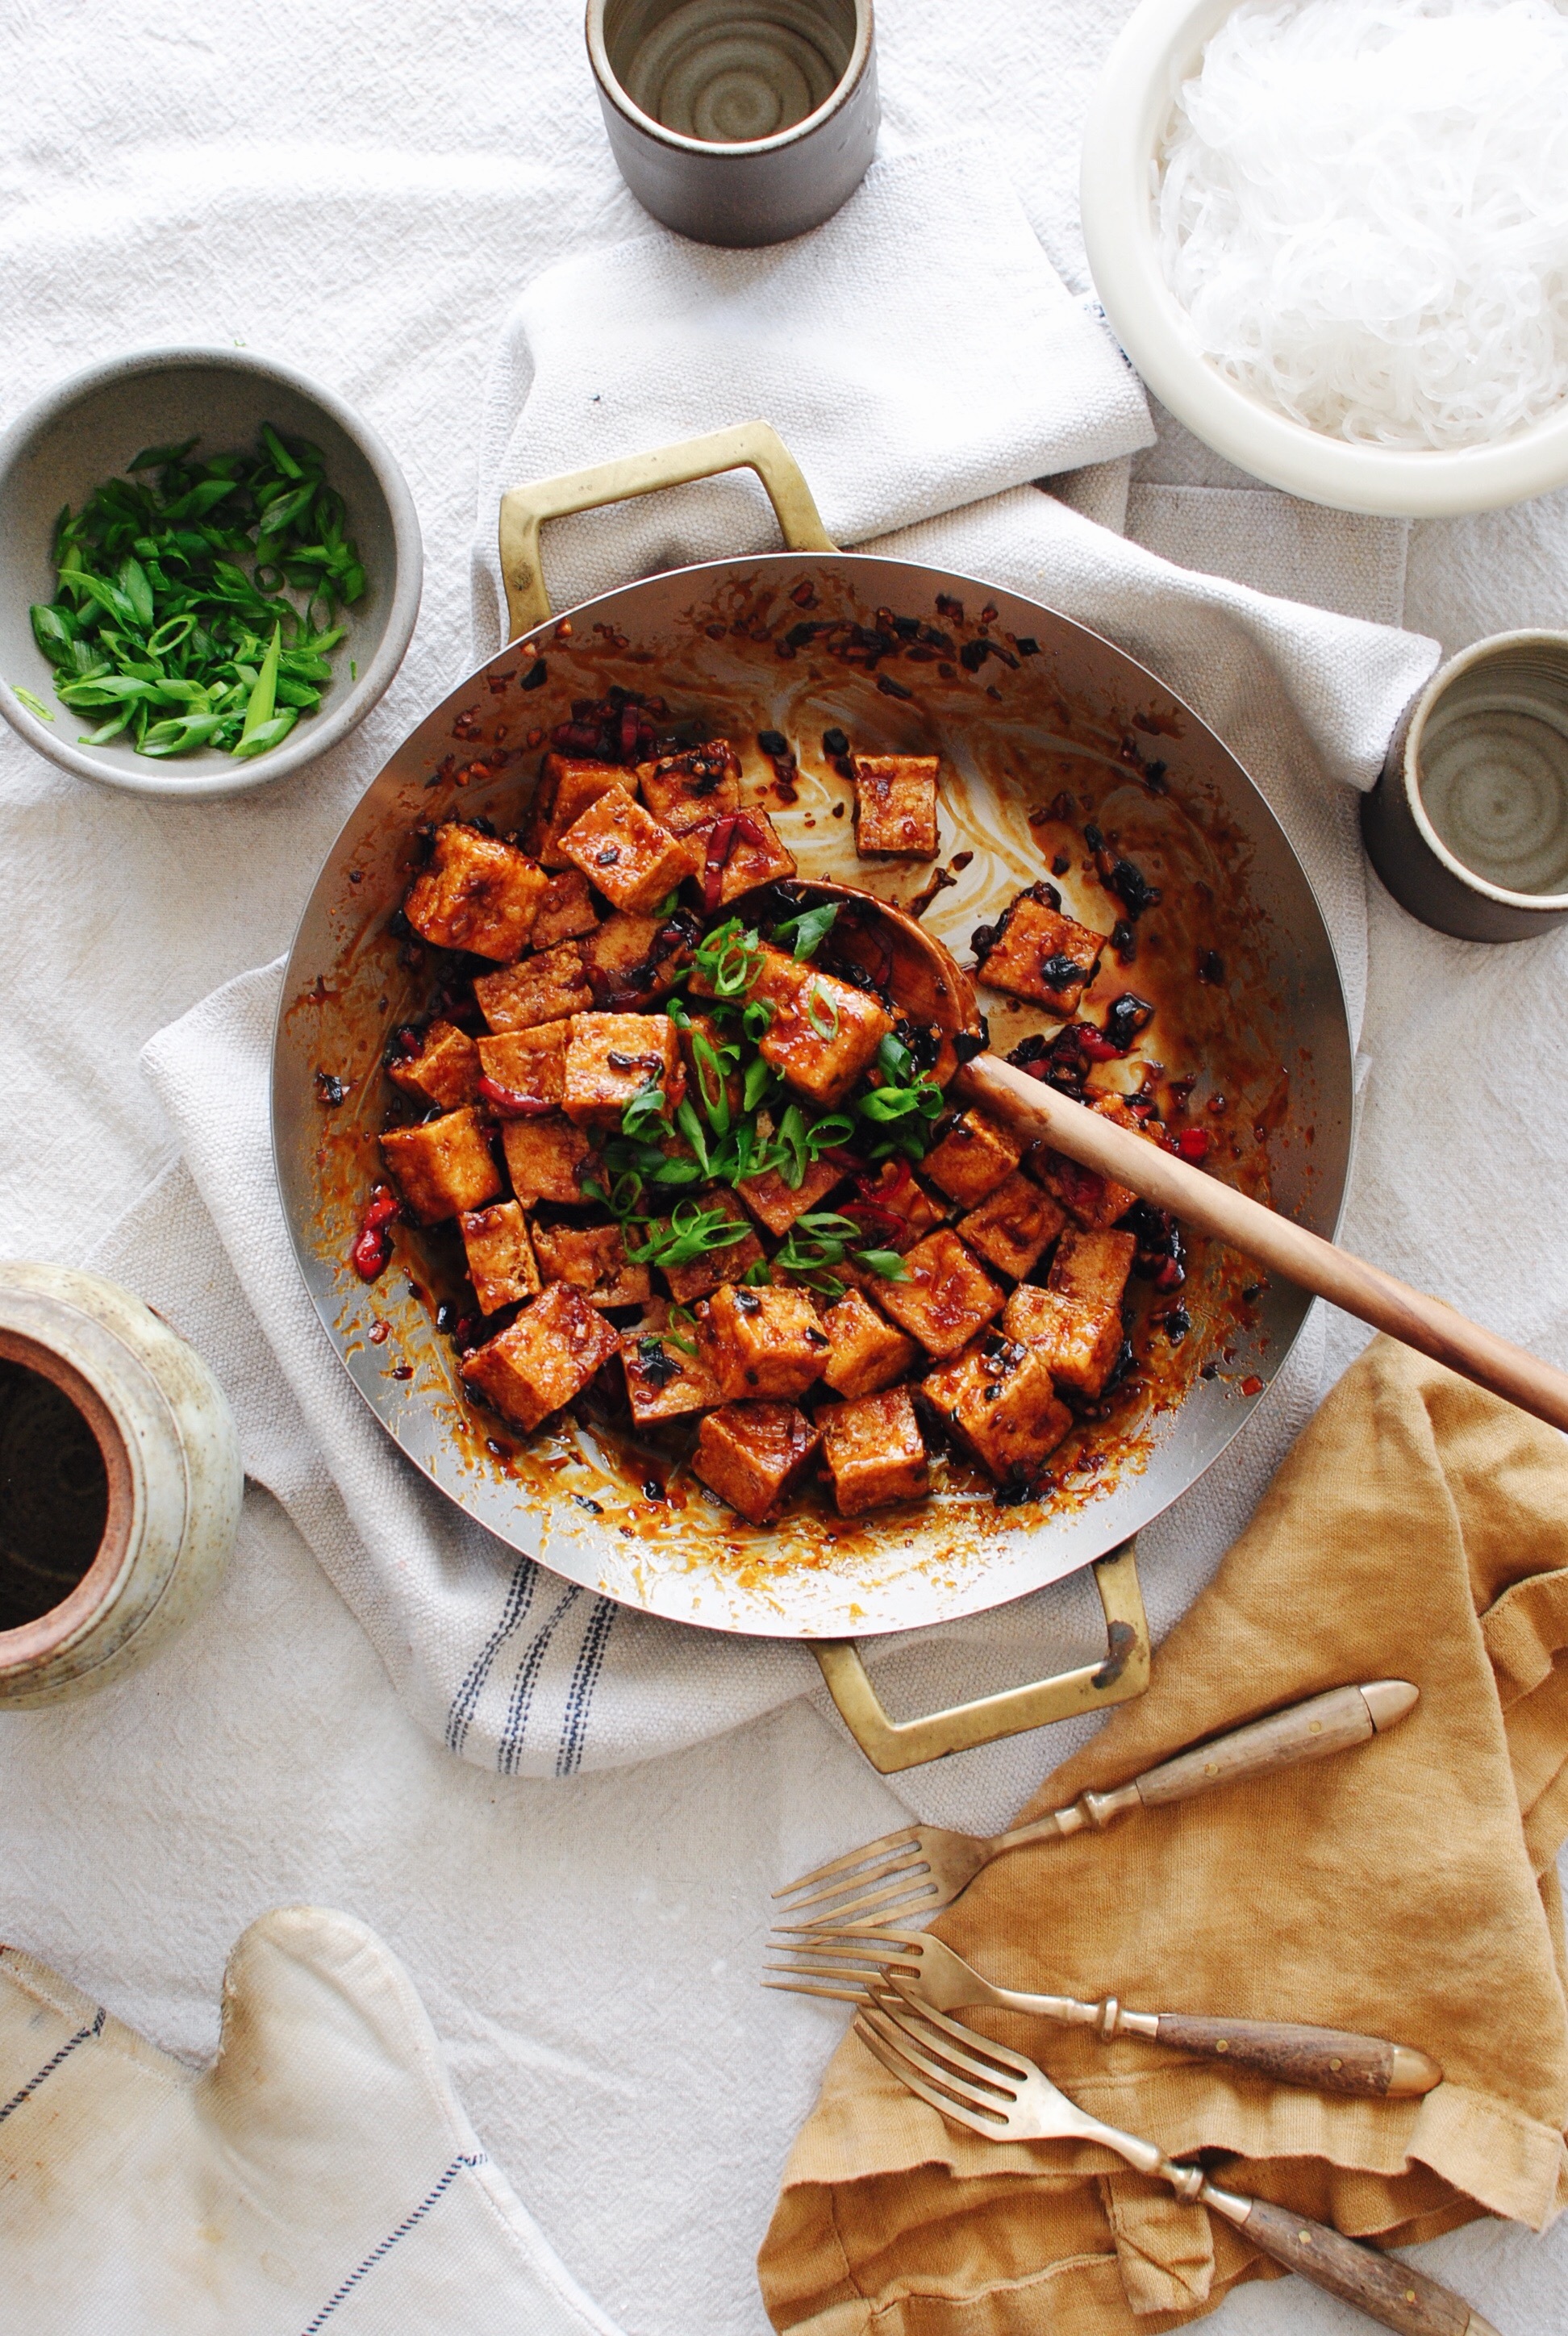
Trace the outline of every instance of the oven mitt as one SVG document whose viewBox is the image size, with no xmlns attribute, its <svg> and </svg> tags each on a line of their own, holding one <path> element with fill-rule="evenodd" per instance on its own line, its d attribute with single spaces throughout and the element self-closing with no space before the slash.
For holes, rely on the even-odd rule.
<svg viewBox="0 0 1568 2336">
<path fill-rule="evenodd" d="M 434 2034 L 404 1970 L 366 1927 L 337 1913 L 296 1906 L 264 1915 L 236 1943 L 225 1975 L 221 2044 L 212 2067 L 197 2074 L 144 2040 L 41 1964 L 8 1947 L 0 1955 L 0 2325 L 23 2336 L 617 2336 L 570 2276 L 480 2145 L 448 2084 Z"/>
</svg>

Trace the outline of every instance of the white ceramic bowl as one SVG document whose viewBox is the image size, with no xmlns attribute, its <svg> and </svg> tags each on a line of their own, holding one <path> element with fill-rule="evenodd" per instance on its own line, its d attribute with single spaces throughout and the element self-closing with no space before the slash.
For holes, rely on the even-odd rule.
<svg viewBox="0 0 1568 2336">
<path fill-rule="evenodd" d="M 190 799 L 229 795 L 271 784 L 317 758 L 352 730 L 384 694 L 406 652 L 421 599 L 422 547 L 418 520 L 402 471 L 378 434 L 332 393 L 284 363 L 233 348 L 185 346 L 133 352 L 91 366 L 44 394 L 0 439 L 0 711 L 30 745 L 72 773 L 138 793 Z M 358 547 L 366 577 L 366 591 L 347 613 L 349 630 L 318 712 L 302 718 L 279 746 L 250 761 L 207 749 L 167 761 L 141 757 L 120 739 L 92 748 L 76 742 L 100 720 L 59 706 L 52 670 L 32 636 L 30 605 L 53 599 L 56 582 L 50 551 L 56 516 L 65 503 L 76 510 L 97 485 L 118 474 L 142 448 L 200 434 L 203 454 L 252 448 L 264 420 L 321 446 L 328 482 L 345 498 L 347 533 Z M 30 690 L 54 715 L 46 724 L 15 696 L 17 684 Z"/>
<path fill-rule="evenodd" d="M 1155 240 L 1155 156 L 1179 87 L 1198 67 L 1205 41 L 1231 13 L 1235 0 L 1144 0 L 1115 44 L 1091 102 L 1081 170 L 1082 217 L 1091 274 L 1111 325 L 1149 389 L 1198 437 L 1248 472 L 1277 487 L 1320 503 L 1359 512 L 1417 517 L 1447 517 L 1508 505 L 1568 483 L 1568 409 L 1497 444 L 1450 452 L 1384 450 L 1342 443 L 1294 422 L 1223 378 L 1200 348 L 1185 313 L 1164 282 Z"/>
</svg>

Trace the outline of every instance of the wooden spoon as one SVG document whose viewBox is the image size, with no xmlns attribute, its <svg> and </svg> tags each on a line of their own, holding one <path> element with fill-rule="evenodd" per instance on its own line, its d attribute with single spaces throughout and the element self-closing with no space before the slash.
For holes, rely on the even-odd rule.
<svg viewBox="0 0 1568 2336">
<path fill-rule="evenodd" d="M 1472 1321 L 1439 1299 L 1427 1296 L 987 1052 L 959 1059 L 981 1036 L 973 985 L 943 943 L 899 909 L 850 887 L 804 882 L 792 891 L 856 904 L 852 916 L 840 918 L 854 959 L 871 970 L 880 939 L 892 969 L 890 988 L 914 1021 L 939 1024 L 945 1035 L 937 1076 L 1031 1142 L 1040 1141 L 1255 1260 L 1261 1266 L 1427 1355 L 1559 1429 L 1568 1430 L 1568 1374 Z"/>
</svg>

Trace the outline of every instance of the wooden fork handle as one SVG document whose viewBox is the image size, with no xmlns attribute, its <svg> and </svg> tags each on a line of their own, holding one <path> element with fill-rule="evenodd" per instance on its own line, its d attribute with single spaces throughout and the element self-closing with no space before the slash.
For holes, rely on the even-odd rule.
<svg viewBox="0 0 1568 2336">
<path fill-rule="evenodd" d="M 1560 1429 L 1568 1429 L 1568 1375 L 1360 1259 L 989 1054 L 966 1065 L 955 1082 L 964 1093 L 1014 1127 L 1182 1218 L 1190 1226 L 1238 1250 L 1263 1267 L 1410 1346 Z"/>
<path fill-rule="evenodd" d="M 1284 2082 L 1318 2089 L 1379 2098 L 1425 2094 L 1442 2080 L 1442 2068 L 1425 2053 L 1377 2038 L 1317 2027 L 1161 2012 L 1154 2031 L 1159 2041 L 1206 2058 L 1245 2068 Z"/>
<path fill-rule="evenodd" d="M 1357 2243 L 1332 2228 L 1264 2200 L 1227 2194 L 1206 2183 L 1200 2195 L 1238 2226 L 1249 2240 L 1274 2261 L 1358 2308 L 1400 2336 L 1497 2336 L 1497 2331 L 1459 2295 L 1399 2258 Z"/>
</svg>

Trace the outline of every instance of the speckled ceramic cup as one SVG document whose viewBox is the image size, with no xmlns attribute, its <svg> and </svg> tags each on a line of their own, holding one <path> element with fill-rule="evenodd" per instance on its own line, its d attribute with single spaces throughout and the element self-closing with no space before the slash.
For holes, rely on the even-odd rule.
<svg viewBox="0 0 1568 2336">
<path fill-rule="evenodd" d="M 102 1278 L 59 1266 L 0 1261 L 0 1712 L 53 1702 L 94 1690 L 152 1654 L 193 1616 L 219 1580 L 234 1546 L 243 1484 L 236 1427 L 223 1392 L 200 1359 L 141 1300 Z"/>
<path fill-rule="evenodd" d="M 1523 630 L 1482 640 L 1444 665 L 1413 704 L 1396 735 L 1378 784 L 1362 805 L 1363 835 L 1373 864 L 1394 897 L 1423 922 L 1460 938 L 1490 943 L 1535 938 L 1568 920 L 1568 633 Z"/>
<path fill-rule="evenodd" d="M 833 214 L 858 185 L 872 160 L 880 116 L 874 60 L 872 0 L 588 0 L 587 39 L 612 152 L 633 194 L 661 222 L 698 241 L 736 247 L 765 245 L 801 234 Z"/>
</svg>

